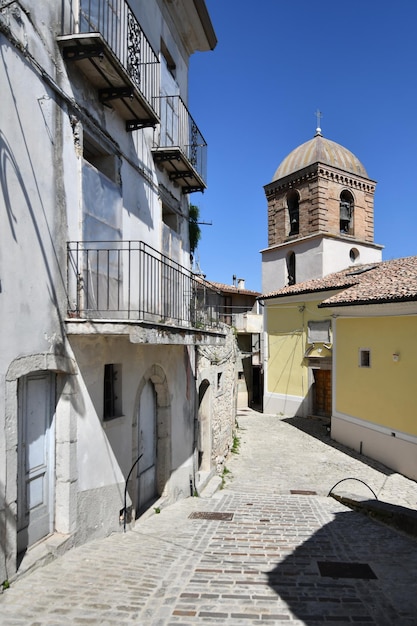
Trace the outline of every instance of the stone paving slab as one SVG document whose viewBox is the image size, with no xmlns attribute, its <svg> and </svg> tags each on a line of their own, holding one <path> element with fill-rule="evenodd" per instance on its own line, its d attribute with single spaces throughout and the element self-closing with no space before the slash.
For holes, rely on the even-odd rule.
<svg viewBox="0 0 417 626">
<path fill-rule="evenodd" d="M 138 522 L 133 531 L 121 532 L 70 551 L 55 561 L 17 580 L 0 597 L 0 625 L 48 626 L 100 624 L 104 625 L 185 626 L 211 624 L 230 626 L 265 624 L 316 625 L 355 624 L 359 626 L 415 626 L 417 622 L 417 544 L 415 540 L 344 506 L 326 494 L 330 484 L 346 474 L 359 476 L 388 498 L 402 505 L 413 500 L 417 494 L 415 483 L 393 474 L 364 460 L 357 459 L 282 420 L 249 412 L 240 412 L 240 453 L 227 460 L 229 472 L 225 487 L 210 499 L 188 498 Z M 376 578 L 333 578 L 321 575 L 319 563 L 327 561 L 369 565 Z M 231 520 L 190 518 L 191 513 L 232 513 Z M 296 490 L 318 494 L 306 495 L 291 492 Z M 328 456 L 330 471 L 324 468 Z"/>
</svg>

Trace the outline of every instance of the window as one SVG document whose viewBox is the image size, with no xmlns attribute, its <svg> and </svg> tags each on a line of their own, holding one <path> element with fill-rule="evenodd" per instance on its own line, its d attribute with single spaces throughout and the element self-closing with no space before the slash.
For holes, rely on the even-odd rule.
<svg viewBox="0 0 417 626">
<path fill-rule="evenodd" d="M 297 191 L 293 190 L 287 194 L 287 202 L 289 217 L 289 236 L 295 235 L 299 234 L 299 195 Z"/>
<path fill-rule="evenodd" d="M 166 66 L 169 71 L 173 77 L 175 77 L 176 65 L 174 60 L 167 46 L 163 40 L 161 38 L 161 53 L 164 60 L 165 60 Z"/>
<path fill-rule="evenodd" d="M 371 353 L 369 349 L 365 349 L 361 348 L 359 350 L 359 367 L 366 368 L 370 368 L 371 366 Z"/>
<path fill-rule="evenodd" d="M 109 420 L 122 416 L 122 407 L 121 403 L 122 397 L 122 391 L 121 384 L 122 380 L 121 371 L 121 364 L 105 364 L 104 369 L 104 387 L 103 410 L 103 420 Z"/>
<path fill-rule="evenodd" d="M 223 392 L 223 372 L 217 372 L 217 393 L 219 394 Z"/>
<path fill-rule="evenodd" d="M 119 161 L 116 155 L 108 150 L 84 132 L 83 141 L 83 158 L 108 178 L 117 184 L 119 183 L 120 178 L 119 165 Z"/>
<path fill-rule="evenodd" d="M 308 321 L 308 343 L 330 343 L 331 339 L 330 334 L 330 320 L 326 320 L 322 321 Z"/>
<path fill-rule="evenodd" d="M 354 202 L 352 194 L 348 190 L 343 190 L 340 196 L 340 232 L 346 234 L 353 234 L 353 216 Z"/>
<path fill-rule="evenodd" d="M 349 254 L 351 262 L 353 263 L 358 260 L 359 260 L 360 255 L 359 251 L 355 248 L 352 248 Z"/>
<path fill-rule="evenodd" d="M 288 285 L 292 285 L 296 283 L 296 263 L 295 254 L 294 252 L 290 252 L 287 257 L 287 269 Z"/>
<path fill-rule="evenodd" d="M 172 208 L 167 205 L 163 203 L 162 206 L 162 219 L 165 224 L 172 230 L 178 233 L 179 231 L 179 222 L 178 215 Z"/>
</svg>

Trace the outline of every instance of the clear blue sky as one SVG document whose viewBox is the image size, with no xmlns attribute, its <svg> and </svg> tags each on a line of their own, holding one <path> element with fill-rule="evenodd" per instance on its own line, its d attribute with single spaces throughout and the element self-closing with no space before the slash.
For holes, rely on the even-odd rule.
<svg viewBox="0 0 417 626">
<path fill-rule="evenodd" d="M 296 147 L 313 137 L 316 126 L 315 110 L 322 110 L 321 128 L 324 136 L 350 149 L 364 165 L 370 178 L 377 181 L 375 200 L 375 242 L 384 245 L 383 259 L 417 255 L 417 0 L 352 0 L 348 2 L 299 0 L 205 0 L 219 41 L 214 51 L 192 55 L 190 67 L 189 109 L 208 144 L 208 190 L 190 196 L 192 202 L 200 207 L 200 220 L 212 222 L 213 226 L 201 226 L 203 236 L 196 252 L 200 267 L 210 280 L 232 285 L 232 275 L 246 279 L 246 288 L 261 292 L 261 249 L 267 248 L 267 207 L 263 186 L 270 182 L 279 163 Z"/>
</svg>

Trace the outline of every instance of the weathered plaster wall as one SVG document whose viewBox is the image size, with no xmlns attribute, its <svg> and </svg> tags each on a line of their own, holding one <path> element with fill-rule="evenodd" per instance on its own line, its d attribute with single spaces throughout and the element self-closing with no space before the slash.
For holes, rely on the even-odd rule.
<svg viewBox="0 0 417 626">
<path fill-rule="evenodd" d="M 0 82 L 3 86 L 0 131 L 0 159 L 2 166 L 0 178 L 0 208 L 2 223 L 0 254 L 1 276 L 0 316 L 5 322 L 1 330 L 0 381 L 0 538 L 2 554 L 0 558 L 0 582 L 14 572 L 16 553 L 17 397 L 18 377 L 39 369 L 60 369 L 59 364 L 50 362 L 66 353 L 62 322 L 65 309 L 65 238 L 61 235 L 66 229 L 66 207 L 62 192 L 62 106 L 30 60 L 30 55 L 36 55 L 44 65 L 46 72 L 55 73 L 53 60 L 28 15 L 17 5 L 2 10 L 0 17 L 0 45 L 1 49 Z M 42 14 L 47 15 L 52 9 L 41 7 Z M 44 32 L 45 40 L 51 42 L 51 33 Z"/>
<path fill-rule="evenodd" d="M 181 346 L 131 345 L 127 339 L 104 337 L 73 337 L 71 343 L 78 366 L 77 387 L 78 404 L 77 427 L 78 498 L 79 521 L 77 532 L 82 540 L 91 535 L 104 534 L 119 527 L 119 512 L 123 505 L 125 480 L 136 457 L 137 446 L 134 440 L 141 384 L 155 366 L 162 371 L 166 380 L 166 395 L 163 408 L 170 421 L 169 431 L 171 436 L 169 466 L 167 473 L 169 477 L 163 487 L 163 493 L 169 502 L 190 495 L 190 480 L 193 476 L 194 417 L 195 399 L 193 365 L 190 361 L 188 350 Z M 122 416 L 103 422 L 103 386 L 104 366 L 107 362 L 120 365 L 122 381 Z"/>
</svg>

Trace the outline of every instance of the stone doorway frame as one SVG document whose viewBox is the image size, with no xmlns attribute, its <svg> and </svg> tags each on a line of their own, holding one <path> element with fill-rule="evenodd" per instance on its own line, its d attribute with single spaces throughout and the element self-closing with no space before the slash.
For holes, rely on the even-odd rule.
<svg viewBox="0 0 417 626">
<path fill-rule="evenodd" d="M 153 364 L 145 373 L 139 383 L 136 395 L 134 413 L 132 421 L 132 465 L 138 460 L 138 414 L 141 394 L 147 382 L 151 381 L 154 387 L 156 396 L 156 488 L 158 496 L 167 496 L 169 491 L 169 479 L 172 465 L 171 452 L 171 431 L 172 427 L 170 399 L 167 379 L 164 371 L 160 365 Z M 128 490 L 134 511 L 133 520 L 138 513 L 138 504 L 137 499 L 138 489 L 136 472 L 132 472 L 128 486 Z"/>
</svg>

